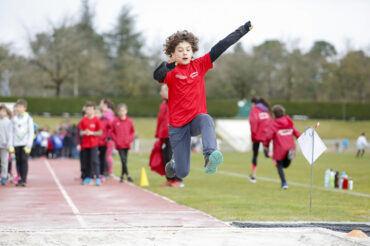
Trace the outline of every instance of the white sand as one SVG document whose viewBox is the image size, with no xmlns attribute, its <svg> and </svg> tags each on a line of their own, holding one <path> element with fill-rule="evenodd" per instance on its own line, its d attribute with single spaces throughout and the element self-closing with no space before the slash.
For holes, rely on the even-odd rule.
<svg viewBox="0 0 370 246">
<path fill-rule="evenodd" d="M 4 230 L 0 231 L 0 245 L 86 245 L 133 245 L 137 246 L 154 245 L 197 245 L 206 246 L 210 245 L 214 246 L 219 245 L 225 246 L 240 245 L 267 245 L 298 246 L 302 245 L 309 246 L 331 245 L 335 246 L 350 245 L 370 245 L 370 239 L 356 239 L 347 237 L 345 233 L 335 232 L 326 229 L 314 228 L 260 229 L 227 228 L 209 229 L 200 229 L 192 228 L 188 229 L 178 228 L 137 228 L 133 229 L 115 230 L 82 229 L 60 230 L 20 231 L 8 231 Z"/>
</svg>

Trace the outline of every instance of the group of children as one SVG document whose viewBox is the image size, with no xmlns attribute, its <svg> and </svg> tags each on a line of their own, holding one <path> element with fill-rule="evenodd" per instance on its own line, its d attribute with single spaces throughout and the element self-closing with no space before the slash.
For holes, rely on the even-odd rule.
<svg viewBox="0 0 370 246">
<path fill-rule="evenodd" d="M 280 105 L 276 105 L 272 107 L 272 119 L 271 117 L 269 104 L 262 97 L 255 97 L 251 99 L 252 107 L 249 118 L 251 130 L 251 135 L 253 147 L 252 168 L 251 174 L 249 175 L 249 179 L 252 183 L 256 183 L 257 160 L 260 144 L 262 143 L 264 147 L 264 153 L 266 157 L 272 157 L 277 168 L 279 176 L 281 180 L 281 189 L 287 189 L 288 187 L 284 173 L 283 168 L 288 168 L 292 160 L 295 156 L 295 148 L 294 137 L 298 138 L 300 134 L 294 126 L 292 119 L 287 114 L 286 116 L 284 107 Z M 270 142 L 273 142 L 273 149 L 272 154 L 269 150 L 269 146 Z"/>
<path fill-rule="evenodd" d="M 30 154 L 34 138 L 34 123 L 32 117 L 26 112 L 27 108 L 27 102 L 22 99 L 18 99 L 14 107 L 14 116 L 12 113 L 4 104 L 0 105 L 0 138 L 1 172 L 1 184 L 4 186 L 11 175 L 11 154 L 15 154 L 16 164 L 16 168 L 18 176 L 15 180 L 17 186 L 26 186 L 27 182 L 28 166 L 28 158 Z"/>
<path fill-rule="evenodd" d="M 133 121 L 127 116 L 128 108 L 124 103 L 117 106 L 117 117 L 115 117 L 113 110 L 113 103 L 108 99 L 102 99 L 99 109 L 94 102 L 87 102 L 83 108 L 83 117 L 78 125 L 77 139 L 78 143 L 77 147 L 80 152 L 81 172 L 82 185 L 93 183 L 94 179 L 96 185 L 100 187 L 105 176 L 113 176 L 113 161 L 111 156 L 114 145 L 118 152 L 123 166 L 120 179 L 123 183 L 125 175 L 128 182 L 133 182 L 132 178 L 129 174 L 127 166 L 127 158 L 131 143 L 135 140 L 135 133 Z"/>
</svg>

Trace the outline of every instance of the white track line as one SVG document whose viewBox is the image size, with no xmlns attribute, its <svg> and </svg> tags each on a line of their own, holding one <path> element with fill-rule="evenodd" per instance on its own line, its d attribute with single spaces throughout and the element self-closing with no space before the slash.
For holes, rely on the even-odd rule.
<svg viewBox="0 0 370 246">
<path fill-rule="evenodd" d="M 44 160 L 44 162 L 46 166 L 50 172 L 53 178 L 62 194 L 65 199 L 72 210 L 72 211 L 79 223 L 82 228 L 87 228 L 87 224 L 81 215 L 78 209 L 66 191 L 63 187 L 55 173 L 47 160 Z"/>
</svg>

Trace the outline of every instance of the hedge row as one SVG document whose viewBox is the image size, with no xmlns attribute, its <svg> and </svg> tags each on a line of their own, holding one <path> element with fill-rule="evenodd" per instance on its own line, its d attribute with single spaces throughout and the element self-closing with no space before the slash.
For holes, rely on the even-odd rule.
<svg viewBox="0 0 370 246">
<path fill-rule="evenodd" d="M 343 119 L 345 113 L 345 119 L 349 119 L 354 118 L 358 120 L 370 120 L 370 103 L 355 103 L 353 102 L 344 104 L 340 102 L 296 102 L 272 101 L 270 105 L 277 104 L 282 104 L 289 115 L 306 115 L 311 118 L 328 118 Z M 72 114 L 80 113 L 83 105 L 88 101 L 94 101 L 98 103 L 101 98 L 25 98 L 29 103 L 28 111 L 35 114 L 42 114 L 47 112 L 53 115 L 61 115 L 66 112 Z M 121 99 L 112 99 L 116 104 L 121 103 L 127 103 L 129 110 L 129 115 L 134 116 L 156 116 L 161 99 L 157 98 L 133 98 Z M 238 111 L 236 99 L 208 99 L 207 104 L 208 112 L 214 117 L 232 117 L 236 116 Z M 18 99 L 15 97 L 0 97 L 0 102 L 14 102 Z"/>
</svg>

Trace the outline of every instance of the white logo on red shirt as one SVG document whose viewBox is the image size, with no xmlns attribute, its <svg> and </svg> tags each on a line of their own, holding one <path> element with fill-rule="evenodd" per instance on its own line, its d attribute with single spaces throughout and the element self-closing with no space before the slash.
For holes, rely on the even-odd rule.
<svg viewBox="0 0 370 246">
<path fill-rule="evenodd" d="M 198 72 L 194 72 L 189 75 L 191 76 L 189 77 L 194 78 L 198 76 Z"/>
<path fill-rule="evenodd" d="M 280 131 L 279 129 L 277 133 L 281 136 L 283 136 L 292 135 L 293 131 L 293 129 L 281 129 Z"/>
<path fill-rule="evenodd" d="M 259 119 L 261 120 L 268 119 L 269 118 L 269 114 L 265 112 L 261 112 L 260 114 L 259 112 Z"/>
<path fill-rule="evenodd" d="M 184 79 L 182 80 L 187 79 L 187 76 L 182 75 L 178 75 L 178 73 L 175 77 L 180 79 Z"/>
<path fill-rule="evenodd" d="M 90 124 L 90 128 L 95 128 L 95 124 Z"/>
</svg>

